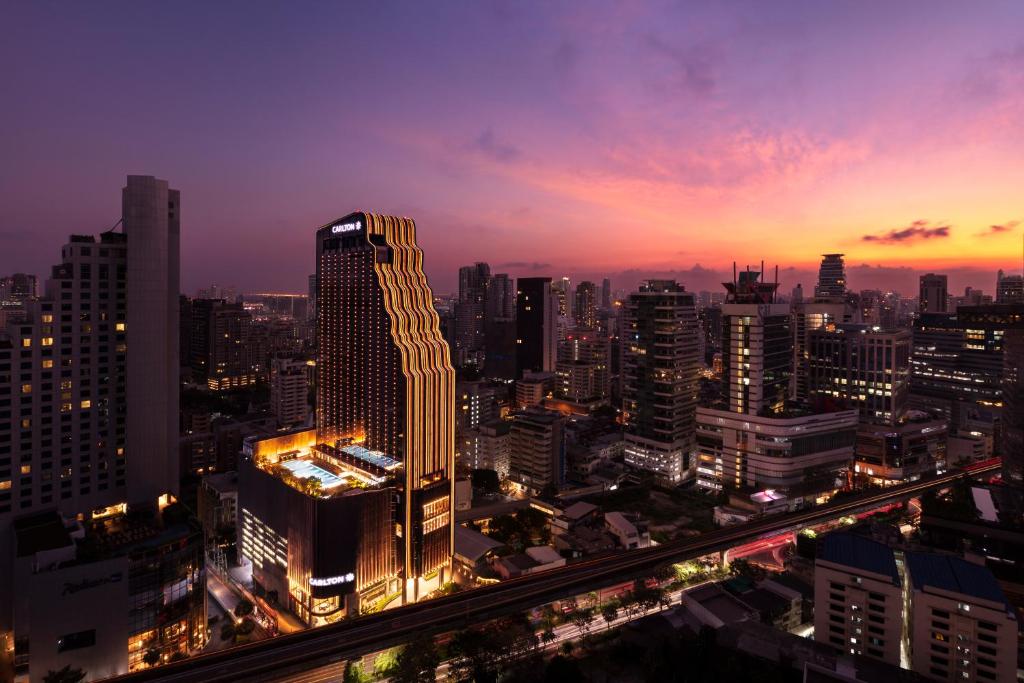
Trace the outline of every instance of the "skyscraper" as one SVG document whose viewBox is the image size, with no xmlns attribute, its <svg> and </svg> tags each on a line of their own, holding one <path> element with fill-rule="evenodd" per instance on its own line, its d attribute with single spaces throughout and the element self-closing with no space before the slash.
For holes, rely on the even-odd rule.
<svg viewBox="0 0 1024 683">
<path fill-rule="evenodd" d="M 516 303 L 516 292 L 514 280 L 507 274 L 500 273 L 492 276 L 488 282 L 486 294 L 485 320 L 504 319 L 510 319 L 515 317 Z"/>
<path fill-rule="evenodd" d="M 929 273 L 920 277 L 919 312 L 924 313 L 946 313 L 948 308 L 947 276 Z"/>
<path fill-rule="evenodd" d="M 575 293 L 574 319 L 577 328 L 592 329 L 596 327 L 597 321 L 596 313 L 597 311 L 597 292 L 595 284 L 589 281 L 581 281 L 577 287 Z"/>
<path fill-rule="evenodd" d="M 336 447 L 347 441 L 401 462 L 403 472 L 396 483 L 400 501 L 396 522 L 398 526 L 398 563 L 406 601 L 417 600 L 423 589 L 423 577 L 440 570 L 449 571 L 453 544 L 451 510 L 454 458 L 454 374 L 422 265 L 423 255 L 416 243 L 413 220 L 358 212 L 324 225 L 316 234 L 318 291 L 317 443 Z M 466 287 L 467 298 L 476 297 L 477 283 Z"/>
<path fill-rule="evenodd" d="M 92 679 L 142 667 L 142 657 L 149 648 L 164 656 L 190 652 L 205 643 L 206 621 L 201 537 L 186 523 L 169 524 L 157 511 L 172 503 L 178 488 L 179 256 L 180 196 L 166 181 L 146 176 L 129 176 L 122 193 L 122 231 L 69 238 L 40 298 L 27 304 L 27 319 L 0 332 L 0 396 L 17 397 L 0 416 L 0 553 L 10 561 L 0 574 L 0 633 L 13 629 L 18 673 L 41 680 L 48 670 L 81 665 Z M 62 638 L 91 633 L 74 648 L 63 647 Z M 59 590 L 80 581 L 91 588 L 87 591 Z"/>
<path fill-rule="evenodd" d="M 760 280 L 761 272 L 748 270 L 735 274 L 733 282 L 724 283 L 728 293 L 726 302 L 722 307 L 723 335 L 723 392 L 727 398 L 730 411 L 755 415 L 781 413 L 788 393 L 793 361 L 789 309 L 787 305 L 774 302 L 778 282 L 764 282 Z"/>
<path fill-rule="evenodd" d="M 824 254 L 819 269 L 819 275 L 815 290 L 815 299 L 842 299 L 846 293 L 846 283 L 845 266 L 842 254 Z"/>
<path fill-rule="evenodd" d="M 191 303 L 191 327 L 189 357 L 194 380 L 215 391 L 230 390 L 256 383 L 258 359 L 253 357 L 252 330 L 252 315 L 244 309 L 242 303 L 229 303 L 222 299 L 194 299 Z"/>
<path fill-rule="evenodd" d="M 484 325 L 490 275 L 490 266 L 486 263 L 478 262 L 471 266 L 464 266 L 459 269 L 459 293 L 455 308 L 457 349 L 455 356 L 457 364 L 479 366 L 483 365 L 484 338 L 485 330 Z"/>
<path fill-rule="evenodd" d="M 611 281 L 607 278 L 602 279 L 601 294 L 601 298 L 600 307 L 605 310 L 610 309 L 612 304 L 611 297 Z"/>
<path fill-rule="evenodd" d="M 516 372 L 519 378 L 526 372 L 553 372 L 555 368 L 556 356 L 558 301 L 551 287 L 551 279 L 547 277 L 536 277 L 532 278 L 518 278 L 517 283 L 516 338 L 517 350 Z"/>
<path fill-rule="evenodd" d="M 691 474 L 695 460 L 695 421 L 698 393 L 700 363 L 697 338 L 699 329 L 694 295 L 672 280 L 652 280 L 644 284 L 628 298 L 625 308 L 625 323 L 623 331 L 623 410 L 626 428 L 625 439 L 625 461 L 630 466 L 653 473 L 667 482 L 678 483 Z"/>
</svg>

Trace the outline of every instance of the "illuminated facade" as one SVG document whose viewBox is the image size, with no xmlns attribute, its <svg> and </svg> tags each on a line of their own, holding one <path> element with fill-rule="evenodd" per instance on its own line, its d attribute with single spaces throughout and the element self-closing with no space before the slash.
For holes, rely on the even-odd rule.
<svg viewBox="0 0 1024 683">
<path fill-rule="evenodd" d="M 451 514 L 454 456 L 454 372 L 422 266 L 423 254 L 416 244 L 413 220 L 359 212 L 328 224 L 317 230 L 317 337 L 319 352 L 317 368 L 317 444 L 336 445 L 347 439 L 401 462 L 403 473 L 396 483 L 398 504 L 395 510 L 396 573 L 405 583 L 403 593 L 406 602 L 418 599 L 429 582 L 450 568 L 453 544 Z"/>
</svg>

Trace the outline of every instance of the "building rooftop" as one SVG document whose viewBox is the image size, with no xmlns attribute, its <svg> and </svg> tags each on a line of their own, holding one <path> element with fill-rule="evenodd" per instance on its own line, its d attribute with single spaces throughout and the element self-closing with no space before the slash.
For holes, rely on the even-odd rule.
<svg viewBox="0 0 1024 683">
<path fill-rule="evenodd" d="M 959 557 L 926 553 L 906 552 L 906 559 L 911 581 L 915 590 L 924 590 L 929 587 L 960 594 L 1009 606 L 1005 595 L 992 573 L 986 567 L 971 563 Z"/>
<path fill-rule="evenodd" d="M 389 471 L 398 468 L 402 463 L 379 451 L 373 451 L 357 445 L 351 445 L 340 448 L 340 450 L 362 461 Z"/>
<path fill-rule="evenodd" d="M 454 528 L 455 555 L 460 557 L 472 563 L 476 563 L 490 551 L 502 547 L 503 544 L 479 532 L 457 524 Z"/>
<path fill-rule="evenodd" d="M 597 510 L 597 506 L 586 502 L 581 501 L 573 504 L 566 508 L 562 514 L 567 519 L 573 521 L 577 521 Z"/>
<path fill-rule="evenodd" d="M 895 585 L 900 585 L 900 580 L 893 551 L 886 545 L 861 536 L 844 533 L 830 533 L 819 542 L 819 559 L 838 564 L 889 577 Z"/>
<path fill-rule="evenodd" d="M 71 538 L 63 520 L 57 512 L 52 510 L 31 515 L 15 520 L 13 525 L 17 541 L 17 557 L 23 557 L 33 555 L 37 553 L 69 546 L 71 542 Z"/>
</svg>

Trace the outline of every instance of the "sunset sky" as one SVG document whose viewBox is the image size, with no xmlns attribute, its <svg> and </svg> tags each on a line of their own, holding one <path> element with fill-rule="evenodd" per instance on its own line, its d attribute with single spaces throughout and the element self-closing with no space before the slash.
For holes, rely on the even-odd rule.
<svg viewBox="0 0 1024 683">
<path fill-rule="evenodd" d="M 613 276 L 616 287 L 630 287 L 647 274 L 674 273 L 692 289 L 710 288 L 733 262 L 780 264 L 784 289 L 810 280 L 822 252 L 846 252 L 853 288 L 896 287 L 912 294 L 917 272 L 949 272 L 952 290 L 970 284 L 992 292 L 997 267 L 1020 272 L 1024 213 L 1024 2 L 1002 2 L 595 2 L 162 3 L 4 2 L 0 20 L 0 271 L 46 272 L 68 233 L 98 233 L 117 221 L 125 174 L 157 174 L 182 191 L 183 240 L 182 281 L 187 291 L 214 282 L 251 290 L 302 291 L 313 264 L 313 229 L 356 208 L 415 217 L 434 290 L 452 290 L 457 266 L 481 259 L 513 275 Z"/>
</svg>

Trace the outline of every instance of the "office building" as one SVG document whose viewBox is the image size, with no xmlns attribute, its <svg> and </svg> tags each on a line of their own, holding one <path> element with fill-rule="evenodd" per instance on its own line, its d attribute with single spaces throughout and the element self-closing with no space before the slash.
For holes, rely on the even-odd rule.
<svg viewBox="0 0 1024 683">
<path fill-rule="evenodd" d="M 563 318 L 570 318 L 573 312 L 572 308 L 573 304 L 572 297 L 572 289 L 571 280 L 567 277 L 564 277 L 552 283 L 551 288 L 557 303 L 557 316 Z"/>
<path fill-rule="evenodd" d="M 517 283 L 516 336 L 516 366 L 517 376 L 522 377 L 525 372 L 554 372 L 557 349 L 557 323 L 559 302 L 553 292 L 550 277 L 536 277 L 534 278 L 518 278 Z"/>
<path fill-rule="evenodd" d="M 191 305 L 190 364 L 194 381 L 214 391 L 223 391 L 252 385 L 256 382 L 260 359 L 256 355 L 257 346 L 255 339 L 252 315 L 244 308 L 243 303 L 229 303 L 222 299 L 193 299 Z"/>
<path fill-rule="evenodd" d="M 602 280 L 601 291 L 601 295 L 600 308 L 607 310 L 612 307 L 611 282 L 607 277 Z"/>
<path fill-rule="evenodd" d="M 456 357 L 458 365 L 471 365 L 479 367 L 483 365 L 484 340 L 484 324 L 490 278 L 490 266 L 482 262 L 459 268 L 459 289 L 458 300 L 455 306 L 456 330 Z"/>
<path fill-rule="evenodd" d="M 912 670 L 931 680 L 953 682 L 966 680 L 1011 683 L 1017 680 L 1018 621 L 999 584 L 988 569 L 955 556 L 908 552 L 905 556 L 909 611 L 908 635 Z"/>
<path fill-rule="evenodd" d="M 806 402 L 810 399 L 809 384 L 810 365 L 809 336 L 817 330 L 834 330 L 836 325 L 850 321 L 850 310 L 843 301 L 814 301 L 791 304 L 790 310 L 791 318 L 793 361 L 793 372 L 790 384 L 790 398 L 798 402 Z"/>
<path fill-rule="evenodd" d="M 625 429 L 625 462 L 629 466 L 655 475 L 662 480 L 675 484 L 692 475 L 695 464 L 695 420 L 699 386 L 698 325 L 694 295 L 675 282 L 668 280 L 650 280 L 629 296 L 624 308 L 622 376 L 622 400 Z"/>
<path fill-rule="evenodd" d="M 846 278 L 843 254 L 824 254 L 819 269 L 819 276 L 814 292 L 815 298 L 819 300 L 843 300 L 846 295 Z"/>
<path fill-rule="evenodd" d="M 516 410 L 524 410 L 531 407 L 541 405 L 545 399 L 553 396 L 557 380 L 556 373 L 536 372 L 528 372 L 520 379 L 516 380 L 514 388 L 514 405 Z"/>
<path fill-rule="evenodd" d="M 861 482 L 878 486 L 886 486 L 914 481 L 944 469 L 950 464 L 947 454 L 949 431 L 948 423 L 944 416 L 913 410 L 907 412 L 894 422 L 880 422 L 862 421 L 857 430 L 855 453 L 854 478 Z"/>
<path fill-rule="evenodd" d="M 1004 304 L 1024 304 L 1024 276 L 1018 275 L 1007 275 L 1001 270 L 999 270 L 997 276 L 995 303 Z"/>
<path fill-rule="evenodd" d="M 499 319 L 514 319 L 516 308 L 516 295 L 515 282 L 508 274 L 500 273 L 492 276 L 488 282 L 486 292 L 485 321 Z"/>
<path fill-rule="evenodd" d="M 722 306 L 723 390 L 730 411 L 752 415 L 765 415 L 783 412 L 789 391 L 793 364 L 793 348 L 788 305 L 774 302 L 779 283 L 760 281 L 761 272 L 748 270 L 735 273 L 733 282 L 724 283 L 728 293 L 726 303 Z"/>
<path fill-rule="evenodd" d="M 1001 388 L 1003 407 L 997 440 L 998 450 L 1002 457 L 1002 477 L 1005 482 L 1018 487 L 1024 487 L 1024 330 L 1015 329 L 1007 331 L 1003 339 L 1003 368 Z"/>
<path fill-rule="evenodd" d="M 815 561 L 814 592 L 814 637 L 816 641 L 829 644 L 841 653 L 859 655 L 883 661 L 896 666 L 900 666 L 904 624 L 903 584 L 893 550 L 886 545 L 862 536 L 838 532 L 829 534 L 819 541 L 818 556 Z"/>
<path fill-rule="evenodd" d="M 864 325 L 840 324 L 811 331 L 808 338 L 808 394 L 812 401 L 824 401 L 859 409 L 862 421 L 895 424 L 904 412 L 909 392 L 911 334 L 909 330 L 884 331 Z"/>
<path fill-rule="evenodd" d="M 491 421 L 497 417 L 497 407 L 495 389 L 487 382 L 480 380 L 456 382 L 455 390 L 455 423 L 456 457 L 463 461 L 474 461 L 477 448 L 476 431 L 481 423 Z"/>
<path fill-rule="evenodd" d="M 955 313 L 939 314 L 922 314 L 914 321 L 911 378 L 911 406 L 923 409 L 940 409 L 948 416 L 954 433 L 961 431 L 976 431 L 993 436 L 1002 405 L 1003 339 L 1012 330 L 1024 329 L 1024 304 L 995 304 L 984 306 L 959 308 Z"/>
<path fill-rule="evenodd" d="M 305 358 L 275 357 L 271 359 L 270 384 L 270 396 L 271 410 L 275 417 L 278 427 L 291 428 L 305 424 L 309 414 L 308 401 L 309 385 L 307 377 L 308 366 Z"/>
<path fill-rule="evenodd" d="M 924 313 L 944 313 L 948 311 L 948 299 L 947 276 L 929 273 L 920 277 L 919 312 Z"/>
<path fill-rule="evenodd" d="M 813 504 L 821 502 L 846 484 L 847 474 L 853 461 L 858 415 L 856 409 L 819 413 L 791 409 L 780 415 L 762 416 L 741 414 L 722 408 L 698 407 L 696 419 L 698 449 L 697 482 L 700 487 L 713 491 L 733 491 L 753 493 L 769 490 L 785 495 L 791 507 L 803 503 Z"/>
<path fill-rule="evenodd" d="M 577 328 L 588 329 L 595 329 L 597 325 L 596 311 L 597 313 L 597 291 L 596 286 L 593 282 L 587 281 L 580 282 L 575 291 L 574 314 L 575 324 Z"/>
<path fill-rule="evenodd" d="M 538 492 L 548 487 L 560 487 L 565 481 L 566 468 L 565 417 L 558 413 L 540 408 L 532 408 L 513 416 L 509 433 L 509 477 L 527 489 Z"/>
<path fill-rule="evenodd" d="M 239 470 L 239 505 L 243 519 L 240 531 L 242 551 L 254 563 L 254 579 L 310 625 L 337 620 L 368 604 L 415 601 L 449 579 L 452 550 L 451 506 L 454 458 L 454 374 L 422 266 L 422 254 L 415 242 L 415 225 L 411 220 L 358 212 L 327 224 L 316 231 L 317 299 L 316 429 L 248 441 Z"/>
</svg>

